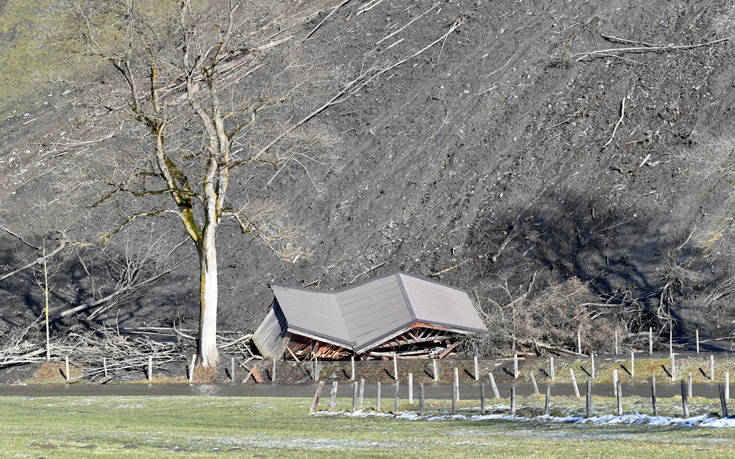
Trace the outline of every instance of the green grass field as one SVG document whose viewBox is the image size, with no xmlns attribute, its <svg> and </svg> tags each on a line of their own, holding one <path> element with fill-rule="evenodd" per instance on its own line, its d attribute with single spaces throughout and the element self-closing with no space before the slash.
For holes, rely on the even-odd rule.
<svg viewBox="0 0 735 459">
<path fill-rule="evenodd" d="M 735 429 L 660 427 L 633 425 L 582 425 L 544 422 L 539 420 L 514 421 L 500 420 L 455 420 L 415 421 L 373 416 L 362 418 L 337 415 L 308 415 L 310 400 L 277 398 L 169 397 L 66 397 L 32 398 L 9 397 L 0 399 L 0 449 L 3 457 L 94 457 L 98 456 L 155 457 L 202 457 L 219 456 L 250 457 L 294 456 L 303 457 L 339 456 L 452 456 L 476 457 L 489 455 L 563 457 L 575 456 L 596 457 L 684 456 L 731 457 L 735 454 Z M 676 399 L 661 400 L 662 411 L 674 414 L 678 405 Z M 520 406 L 538 408 L 543 404 L 541 397 L 523 398 Z M 612 400 L 595 400 L 596 410 L 611 413 Z M 711 401 L 694 400 L 695 412 L 709 412 Z M 582 406 L 578 400 L 558 400 L 560 404 L 574 412 Z M 626 403 L 626 411 L 648 412 L 642 401 L 638 408 L 632 400 Z M 446 412 L 448 403 L 431 402 L 430 409 L 435 413 Z M 467 413 L 472 402 L 463 402 L 462 410 Z M 347 407 L 351 400 L 339 400 L 341 408 Z"/>
</svg>

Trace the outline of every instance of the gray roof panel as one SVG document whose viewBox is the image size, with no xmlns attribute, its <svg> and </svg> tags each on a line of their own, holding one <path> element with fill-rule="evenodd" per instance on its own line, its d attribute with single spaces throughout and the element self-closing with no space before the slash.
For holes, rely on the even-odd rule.
<svg viewBox="0 0 735 459">
<path fill-rule="evenodd" d="M 451 325 L 457 327 L 480 331 L 488 331 L 466 292 L 407 274 L 399 273 L 400 277 L 415 315 L 416 320 L 429 323 Z"/>
<path fill-rule="evenodd" d="M 460 330 L 487 332 L 466 292 L 406 273 L 395 273 L 367 281 L 361 285 L 328 292 L 275 285 L 271 287 L 290 329 L 328 340 L 352 349 L 360 349 L 381 340 L 417 321 L 430 323 Z"/>
</svg>

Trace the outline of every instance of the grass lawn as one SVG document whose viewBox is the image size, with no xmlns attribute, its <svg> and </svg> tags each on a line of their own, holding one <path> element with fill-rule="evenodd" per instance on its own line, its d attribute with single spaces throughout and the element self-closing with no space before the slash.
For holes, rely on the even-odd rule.
<svg viewBox="0 0 735 459">
<path fill-rule="evenodd" d="M 477 457 L 489 455 L 562 457 L 575 456 L 595 457 L 682 456 L 735 457 L 735 429 L 660 427 L 633 425 L 586 425 L 553 423 L 536 420 L 513 421 L 501 420 L 403 420 L 387 417 L 309 416 L 310 400 L 295 398 L 150 397 L 60 397 L 38 398 L 4 397 L 0 399 L 0 450 L 3 457 L 91 457 L 95 456 L 164 457 L 256 456 L 261 457 L 284 456 L 314 457 L 329 456 L 421 456 Z M 579 411 L 583 402 L 559 397 L 553 407 L 557 410 L 564 406 L 566 413 Z M 676 399 L 661 400 L 660 409 L 666 414 L 675 414 L 678 405 Z M 612 400 L 597 399 L 594 404 L 600 413 L 612 413 Z M 520 406 L 537 408 L 543 405 L 542 397 L 524 397 Z M 695 402 L 694 412 L 705 413 L 716 408 L 711 401 Z M 638 408 L 634 399 L 626 403 L 626 411 L 649 412 L 642 400 Z M 447 402 L 432 402 L 428 404 L 433 413 L 446 412 Z M 347 407 L 352 400 L 339 400 L 339 407 Z M 463 402 L 463 410 L 467 411 L 471 402 Z M 383 404 L 392 406 L 393 400 L 387 399 Z"/>
</svg>

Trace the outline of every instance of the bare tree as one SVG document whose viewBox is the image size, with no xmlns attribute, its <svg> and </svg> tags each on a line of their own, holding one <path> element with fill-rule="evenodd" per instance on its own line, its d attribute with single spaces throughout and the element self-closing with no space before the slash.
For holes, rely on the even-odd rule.
<svg viewBox="0 0 735 459">
<path fill-rule="evenodd" d="M 290 38 L 279 33 L 271 19 L 278 2 L 215 1 L 194 5 L 188 0 L 183 0 L 178 8 L 152 11 L 149 4 L 132 0 L 85 1 L 72 3 L 71 10 L 88 50 L 93 56 L 103 59 L 120 78 L 123 86 L 115 90 L 134 120 L 133 130 L 142 127 L 147 144 L 142 154 L 132 159 L 93 207 L 114 199 L 138 198 L 141 202 L 138 211 L 131 212 L 101 238 L 106 241 L 137 219 L 145 217 L 175 216 L 195 247 L 199 262 L 200 290 L 199 356 L 202 366 L 213 366 L 218 360 L 216 340 L 218 288 L 216 231 L 224 219 L 229 219 L 245 233 L 254 235 L 283 259 L 294 260 L 310 255 L 300 242 L 301 233 L 288 225 L 279 206 L 258 196 L 235 205 L 230 201 L 230 184 L 234 170 L 263 167 L 277 167 L 295 154 L 306 155 L 320 148 L 321 137 L 293 129 L 279 135 L 264 147 L 256 146 L 263 130 L 255 124 L 261 112 L 283 103 L 289 94 L 272 96 L 267 90 L 235 93 L 234 88 L 248 77 L 266 87 L 268 82 L 256 73 L 266 64 L 267 56 Z"/>
</svg>

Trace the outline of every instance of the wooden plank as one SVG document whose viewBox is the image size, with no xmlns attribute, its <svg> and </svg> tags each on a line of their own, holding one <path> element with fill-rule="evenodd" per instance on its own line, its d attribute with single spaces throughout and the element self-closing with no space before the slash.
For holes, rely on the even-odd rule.
<svg viewBox="0 0 735 459">
<path fill-rule="evenodd" d="M 439 358 L 443 358 L 449 354 L 459 343 L 460 342 L 455 342 L 455 343 L 450 345 L 446 350 L 439 355 Z"/>
</svg>

